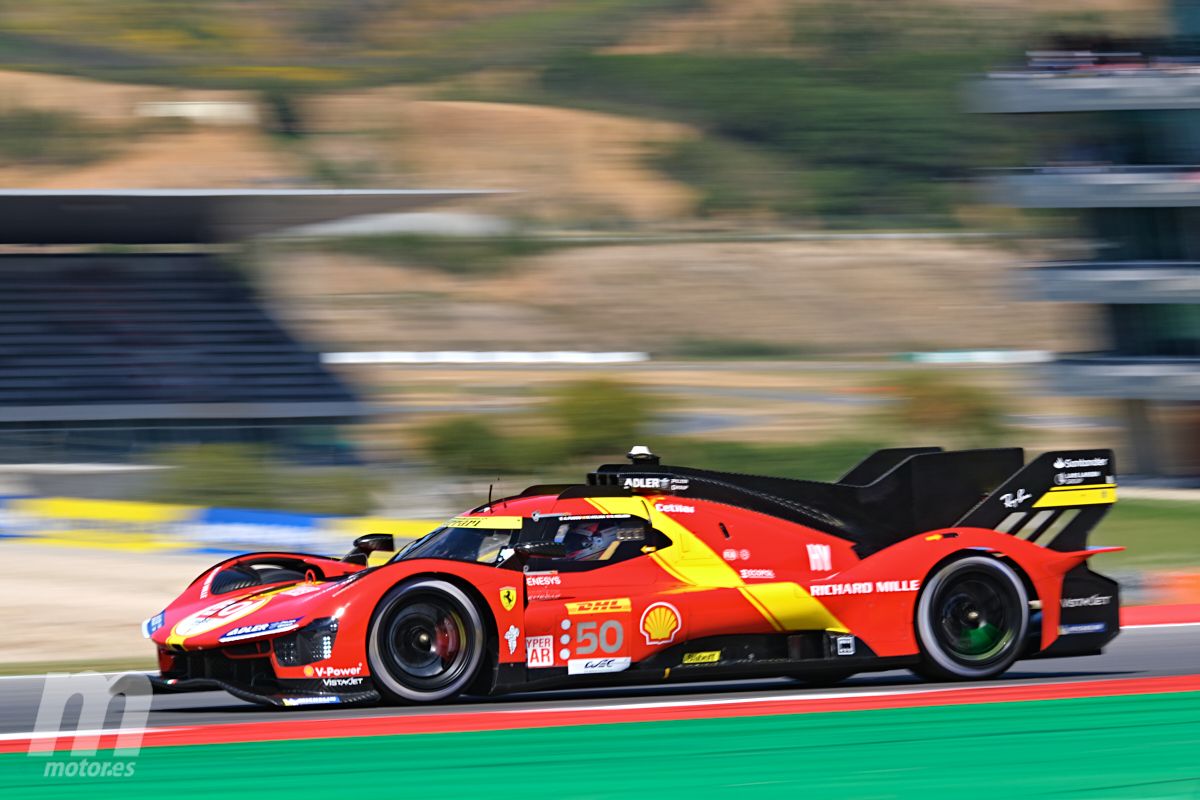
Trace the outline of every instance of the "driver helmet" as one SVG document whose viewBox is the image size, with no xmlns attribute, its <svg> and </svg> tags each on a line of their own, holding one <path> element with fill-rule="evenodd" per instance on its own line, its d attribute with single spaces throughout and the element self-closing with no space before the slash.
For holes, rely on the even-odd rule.
<svg viewBox="0 0 1200 800">
<path fill-rule="evenodd" d="M 556 539 L 562 542 L 566 550 L 565 558 L 569 560 L 585 560 L 603 553 L 613 537 L 603 530 L 599 522 L 581 522 L 583 523 L 565 524 L 561 527 Z"/>
</svg>

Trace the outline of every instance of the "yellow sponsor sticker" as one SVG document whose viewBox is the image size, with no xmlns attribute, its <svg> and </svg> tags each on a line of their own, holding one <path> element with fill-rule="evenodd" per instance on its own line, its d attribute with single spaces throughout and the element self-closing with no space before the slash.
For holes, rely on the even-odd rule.
<svg viewBox="0 0 1200 800">
<path fill-rule="evenodd" d="M 708 651 L 692 653 L 688 653 L 683 656 L 682 664 L 686 665 L 693 664 L 709 664 L 719 662 L 721 651 Z"/>
<path fill-rule="evenodd" d="M 446 527 L 515 530 L 519 530 L 522 526 L 522 517 L 516 516 L 459 516 L 453 518 L 446 523 Z"/>
<path fill-rule="evenodd" d="M 1033 508 L 1070 507 L 1078 506 L 1114 504 L 1117 500 L 1117 487 L 1113 484 L 1093 484 L 1093 485 L 1053 487 L 1033 504 Z"/>
<path fill-rule="evenodd" d="M 576 615 L 600 613 L 631 612 L 631 602 L 629 598 L 615 598 L 608 599 L 566 603 L 568 615 Z"/>
</svg>

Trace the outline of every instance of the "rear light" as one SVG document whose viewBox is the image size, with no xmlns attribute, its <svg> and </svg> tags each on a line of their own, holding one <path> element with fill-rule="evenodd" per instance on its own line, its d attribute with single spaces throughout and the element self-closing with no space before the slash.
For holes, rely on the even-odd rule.
<svg viewBox="0 0 1200 800">
<path fill-rule="evenodd" d="M 320 618 L 290 635 L 277 638 L 274 642 L 274 650 L 276 661 L 282 666 L 301 666 L 330 658 L 338 628 L 337 618 Z"/>
</svg>

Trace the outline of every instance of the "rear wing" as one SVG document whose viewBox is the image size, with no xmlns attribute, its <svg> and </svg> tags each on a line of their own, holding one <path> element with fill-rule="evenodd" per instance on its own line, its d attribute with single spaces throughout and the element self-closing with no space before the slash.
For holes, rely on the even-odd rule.
<svg viewBox="0 0 1200 800">
<path fill-rule="evenodd" d="M 1103 449 L 1046 452 L 1014 474 L 959 520 L 957 525 L 994 529 L 1061 552 L 1085 550 L 1087 546 L 1087 536 L 1117 500 L 1116 470 L 1112 450 Z"/>
</svg>

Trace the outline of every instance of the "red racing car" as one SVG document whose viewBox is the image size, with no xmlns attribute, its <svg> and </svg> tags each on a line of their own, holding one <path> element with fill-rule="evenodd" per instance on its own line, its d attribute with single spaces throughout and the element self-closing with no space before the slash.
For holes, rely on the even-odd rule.
<svg viewBox="0 0 1200 800">
<path fill-rule="evenodd" d="M 859 672 L 905 667 L 936 681 L 999 676 L 1019 658 L 1097 654 L 1118 632 L 1118 585 L 1087 567 L 1091 554 L 1119 549 L 1087 547 L 1087 535 L 1116 499 L 1113 454 L 1107 450 L 1051 452 L 1026 465 L 1020 448 L 944 452 L 936 447 L 876 451 L 835 483 L 742 475 L 662 464 L 641 446 L 626 464 L 602 466 L 579 485 L 536 486 L 457 516 L 377 566 L 367 565 L 371 553 L 394 550 L 389 534 L 362 536 L 344 558 L 269 552 L 231 558 L 203 573 L 168 608 L 144 623 L 144 634 L 156 643 L 161 671 L 155 686 L 169 690 L 222 688 L 243 699 L 282 706 L 379 702 L 423 703 L 469 693 L 486 694 L 574 685 L 785 676 L 826 684 Z"/>
</svg>

